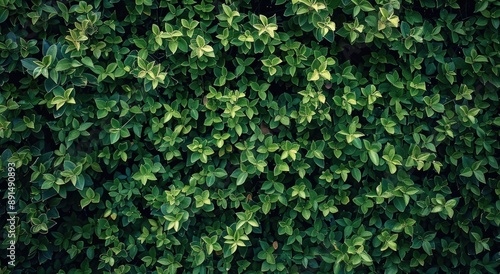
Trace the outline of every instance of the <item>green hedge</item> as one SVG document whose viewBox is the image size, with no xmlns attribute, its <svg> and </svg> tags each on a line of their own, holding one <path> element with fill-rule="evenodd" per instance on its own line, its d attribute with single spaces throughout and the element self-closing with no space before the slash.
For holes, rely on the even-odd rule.
<svg viewBox="0 0 500 274">
<path fill-rule="evenodd" d="M 495 273 L 500 264 L 500 171 L 498 167 L 500 124 L 498 91 L 500 87 L 500 1 L 493 0 L 188 0 L 82 1 L 0 0 L 0 133 L 2 185 L 7 185 L 8 163 L 15 164 L 18 215 L 16 226 L 16 267 L 1 264 L 1 273 L 256 273 L 464 273 Z M 9 247 L 7 217 L 2 218 L 2 251 Z M 5 217 L 8 192 L 4 192 L 0 214 Z"/>
</svg>

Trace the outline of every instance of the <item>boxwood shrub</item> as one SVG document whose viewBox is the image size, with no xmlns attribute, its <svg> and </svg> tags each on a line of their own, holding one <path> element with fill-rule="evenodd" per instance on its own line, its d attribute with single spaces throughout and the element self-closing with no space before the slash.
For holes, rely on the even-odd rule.
<svg viewBox="0 0 500 274">
<path fill-rule="evenodd" d="M 500 173 L 499 169 L 500 1 L 493 0 L 188 0 L 82 1 L 0 0 L 0 149 L 2 186 L 7 186 L 8 164 L 16 167 L 16 267 L 2 263 L 1 273 L 215 273 L 496 273 L 500 263 Z M 9 247 L 7 217 L 2 217 L 2 253 Z M 7 190 L 2 197 L 1 216 L 7 216 Z"/>
</svg>

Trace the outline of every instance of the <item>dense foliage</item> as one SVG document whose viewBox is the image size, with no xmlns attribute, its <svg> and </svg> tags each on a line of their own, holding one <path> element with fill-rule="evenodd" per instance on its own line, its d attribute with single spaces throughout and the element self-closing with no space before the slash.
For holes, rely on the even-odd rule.
<svg viewBox="0 0 500 274">
<path fill-rule="evenodd" d="M 500 2 L 495 0 L 143 0 L 128 1 L 108 0 L 80 1 L 0 0 L 0 114 L 1 178 L 7 178 L 7 163 L 15 163 L 18 205 L 16 267 L 0 266 L 1 273 L 205 273 L 351 273 L 412 272 L 427 273 L 493 273 L 500 264 L 500 170 L 498 165 L 500 124 L 498 91 L 500 87 Z M 5 217 L 6 193 L 0 211 Z M 6 228 L 6 217 L 0 223 Z"/>
</svg>

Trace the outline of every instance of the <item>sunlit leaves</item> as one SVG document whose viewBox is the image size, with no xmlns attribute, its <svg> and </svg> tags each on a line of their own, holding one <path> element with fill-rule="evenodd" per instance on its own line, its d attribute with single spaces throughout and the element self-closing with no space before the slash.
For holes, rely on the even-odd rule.
<svg viewBox="0 0 500 274">
<path fill-rule="evenodd" d="M 53 90 L 53 94 L 55 95 L 51 100 L 51 105 L 55 105 L 56 109 L 59 109 L 67 103 L 70 104 L 76 104 L 74 97 L 72 97 L 73 92 L 74 94 L 74 90 L 73 88 L 69 88 L 65 90 L 64 90 L 60 87 L 57 88 Z"/>
<path fill-rule="evenodd" d="M 156 181 L 157 179 L 152 172 L 152 168 L 148 165 L 147 164 L 145 165 L 141 165 L 139 171 L 138 171 L 131 177 L 134 179 L 139 181 L 144 185 L 149 181 Z"/>
<path fill-rule="evenodd" d="M 215 57 L 214 50 L 210 45 L 206 44 L 206 43 L 205 39 L 201 36 L 199 34 L 196 38 L 189 46 L 192 50 L 191 57 L 195 57 L 200 58 L 203 56 L 211 57 Z"/>
<path fill-rule="evenodd" d="M 259 19 L 261 23 L 257 24 L 254 24 L 253 27 L 258 30 L 258 35 L 260 36 L 266 33 L 272 38 L 274 38 L 275 34 L 275 32 L 278 28 L 278 25 L 274 23 L 270 23 L 267 17 L 263 15 L 261 15 L 260 14 Z M 275 20 L 275 19 L 276 18 L 272 19 Z"/>
</svg>

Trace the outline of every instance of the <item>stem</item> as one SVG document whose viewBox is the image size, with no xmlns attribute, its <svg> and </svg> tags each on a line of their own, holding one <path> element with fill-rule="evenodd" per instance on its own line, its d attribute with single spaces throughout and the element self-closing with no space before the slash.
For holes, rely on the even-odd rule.
<svg viewBox="0 0 500 274">
<path fill-rule="evenodd" d="M 127 122 L 120 127 L 120 130 L 128 124 L 136 115 L 135 113 Z"/>
</svg>

